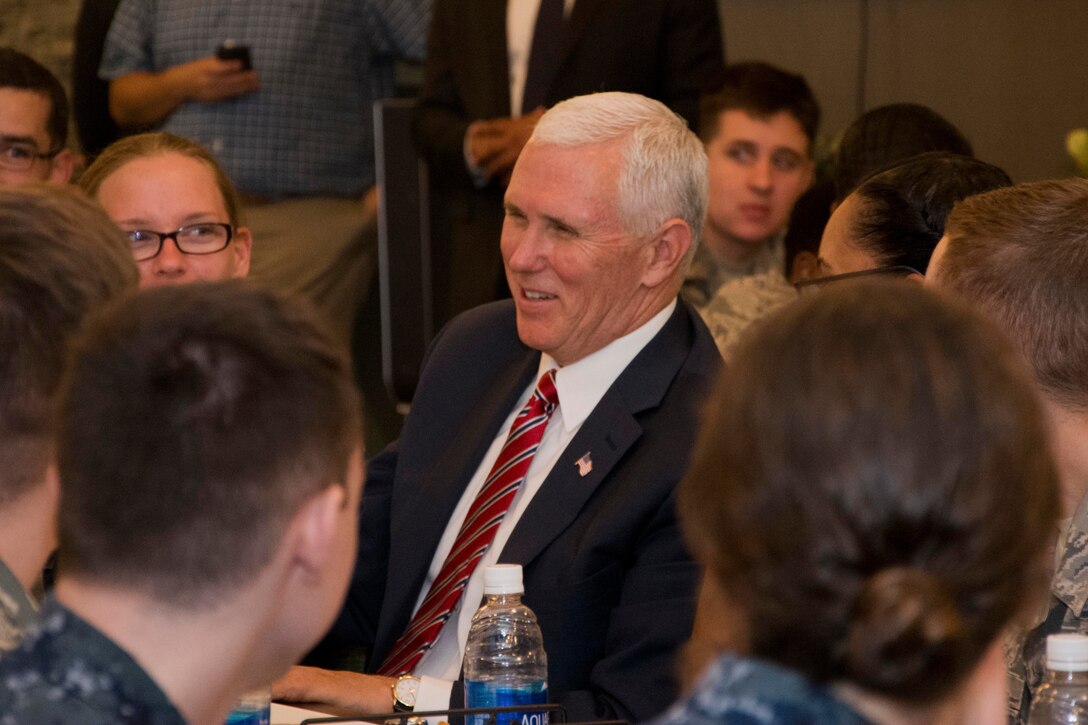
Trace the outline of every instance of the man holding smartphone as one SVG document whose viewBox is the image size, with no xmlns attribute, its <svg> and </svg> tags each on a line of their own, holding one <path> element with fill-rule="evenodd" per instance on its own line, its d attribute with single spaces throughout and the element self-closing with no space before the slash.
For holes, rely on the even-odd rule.
<svg viewBox="0 0 1088 725">
<path fill-rule="evenodd" d="M 110 111 L 122 127 L 162 129 L 201 143 L 214 155 L 243 193 L 247 222 L 255 239 L 250 277 L 259 284 L 311 298 L 345 341 L 376 266 L 376 234 L 371 109 L 374 100 L 392 95 L 394 59 L 422 57 L 431 0 L 317 0 L 302 5 L 281 0 L 122 0 L 108 34 L 99 75 L 110 83 Z"/>
</svg>

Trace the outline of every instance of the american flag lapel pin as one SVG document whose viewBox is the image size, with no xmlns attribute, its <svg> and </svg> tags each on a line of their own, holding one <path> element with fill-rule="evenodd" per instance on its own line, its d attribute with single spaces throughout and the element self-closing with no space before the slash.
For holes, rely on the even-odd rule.
<svg viewBox="0 0 1088 725">
<path fill-rule="evenodd" d="M 591 456 L 591 452 L 587 452 L 575 461 L 578 468 L 579 477 L 584 477 L 592 471 L 593 467 Z"/>
</svg>

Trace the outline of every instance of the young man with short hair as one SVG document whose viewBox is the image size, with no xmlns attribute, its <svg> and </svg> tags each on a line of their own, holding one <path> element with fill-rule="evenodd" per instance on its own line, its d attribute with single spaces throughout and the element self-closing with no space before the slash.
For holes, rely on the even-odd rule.
<svg viewBox="0 0 1088 725">
<path fill-rule="evenodd" d="M 970 301 L 999 323 L 1023 353 L 1034 374 L 1051 427 L 1051 447 L 1059 472 L 1063 522 L 1046 607 L 1038 611 L 1029 631 L 1006 651 L 1009 668 L 1009 723 L 1027 723 L 1031 703 L 1045 677 L 1045 644 L 1047 635 L 1057 633 L 1088 633 L 1088 583 L 1083 576 L 1088 555 L 1088 313 L 1088 227 L 1088 179 L 1065 179 L 1025 183 L 972 196 L 958 203 L 950 214 L 926 273 L 926 283 Z"/>
<path fill-rule="evenodd" d="M 57 481 L 53 472 L 53 404 L 69 342 L 86 315 L 102 304 L 136 286 L 137 273 L 127 242 L 98 206 L 74 189 L 38 185 L 0 190 L 0 652 L 15 646 L 35 616 L 36 606 L 30 593 L 39 582 L 43 566 L 56 545 Z"/>
<path fill-rule="evenodd" d="M 763 63 L 752 62 L 728 65 L 714 91 L 701 97 L 699 132 L 708 154 L 709 203 L 702 244 L 687 275 L 682 293 L 686 300 L 701 309 L 724 283 L 733 279 L 784 268 L 782 240 L 793 205 L 814 179 L 813 147 L 819 123 L 820 108 L 804 78 Z"/>
<path fill-rule="evenodd" d="M 32 58 L 10 48 L 0 48 L 0 187 L 42 180 L 64 185 L 71 178 L 75 160 L 72 151 L 66 148 L 69 112 L 68 102 L 61 84 L 51 72 Z"/>
<path fill-rule="evenodd" d="M 240 693 L 269 684 L 321 637 L 340 608 L 355 557 L 357 513 L 363 479 L 359 407 L 346 355 L 303 304 L 235 281 L 159 288 L 122 300 L 91 320 L 76 347 L 60 393 L 57 451 L 62 493 L 59 520 L 61 569 L 55 592 L 21 646 L 0 661 L 0 710 L 17 722 L 144 723 L 222 723 Z"/>
</svg>

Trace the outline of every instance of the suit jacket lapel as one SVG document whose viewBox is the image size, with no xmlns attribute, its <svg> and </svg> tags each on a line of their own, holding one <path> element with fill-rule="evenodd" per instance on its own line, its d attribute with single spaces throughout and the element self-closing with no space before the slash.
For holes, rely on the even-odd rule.
<svg viewBox="0 0 1088 725">
<path fill-rule="evenodd" d="M 635 358 L 606 393 L 563 453 L 523 514 L 500 556 L 500 561 L 527 565 L 573 521 L 597 488 L 607 481 L 613 469 L 643 432 L 635 415 L 659 405 L 691 350 L 691 335 L 687 309 L 680 302 L 665 326 Z M 580 475 L 578 460 L 588 453 L 592 458 L 592 470 L 584 477 Z"/>
<path fill-rule="evenodd" d="M 556 71 L 550 87 L 554 87 L 555 79 L 561 75 L 574 52 L 579 46 L 584 36 L 595 21 L 614 0 L 576 0 L 567 24 L 563 39 L 563 45 Z M 557 101 L 563 99 L 553 99 Z"/>
</svg>

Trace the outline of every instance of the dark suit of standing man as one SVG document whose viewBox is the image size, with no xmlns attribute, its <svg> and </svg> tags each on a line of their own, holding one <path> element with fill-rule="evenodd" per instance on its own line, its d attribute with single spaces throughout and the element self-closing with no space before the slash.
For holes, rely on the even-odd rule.
<svg viewBox="0 0 1088 725">
<path fill-rule="evenodd" d="M 721 361 L 703 323 L 677 295 L 702 225 L 706 201 L 706 157 L 696 137 L 662 104 L 634 94 L 609 93 L 580 97 L 559 104 L 543 116 L 515 168 L 507 194 L 501 249 L 513 300 L 476 308 L 453 321 L 432 344 L 401 440 L 371 462 L 360 524 L 362 540 L 353 582 L 337 634 L 372 646 L 369 670 L 380 673 L 401 636 L 444 559 L 441 543 L 460 528 L 457 512 L 489 469 L 513 417 L 544 373 L 554 369 L 559 401 L 520 493 L 526 497 L 510 508 L 508 537 L 487 549 L 493 560 L 523 565 L 527 602 L 539 617 L 549 664 L 550 700 L 565 705 L 570 719 L 618 718 L 641 721 L 663 710 L 675 696 L 674 654 L 690 633 L 697 572 L 678 531 L 673 500 L 696 434 L 699 407 Z M 283 699 L 323 701 L 343 709 L 389 710 L 391 678 L 298 668 L 273 689 Z M 446 705 L 462 701 L 458 673 L 467 630 L 464 615 L 476 610 L 480 596 L 470 581 L 460 607 L 446 622 L 438 642 L 409 675 L 451 674 Z M 459 644 L 441 664 L 442 637 L 458 638 Z M 622 197 L 620 178 L 633 189 Z"/>
<path fill-rule="evenodd" d="M 417 141 L 431 168 L 432 239 L 438 320 L 446 320 L 461 311 L 494 298 L 503 280 L 497 245 L 502 221 L 502 194 L 517 155 L 532 130 L 534 108 L 524 108 L 521 118 L 512 118 L 507 38 L 507 0 L 439 0 L 435 1 L 416 128 Z M 545 108 L 571 96 L 602 91 L 629 91 L 660 100 L 695 126 L 699 95 L 724 67 L 721 31 L 716 0 L 574 0 L 559 47 L 558 64 L 543 95 Z M 487 149 L 489 178 L 473 177 L 466 165 L 465 144 L 470 131 L 482 143 L 493 140 L 502 150 Z M 495 121 L 489 126 L 472 125 L 483 120 Z"/>
</svg>

